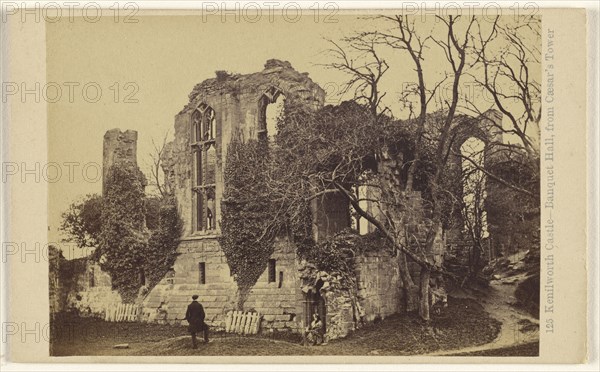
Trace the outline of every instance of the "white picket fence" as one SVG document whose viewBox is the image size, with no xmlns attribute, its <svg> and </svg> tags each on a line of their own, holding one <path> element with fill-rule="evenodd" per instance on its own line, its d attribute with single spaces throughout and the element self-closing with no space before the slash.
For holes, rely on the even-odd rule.
<svg viewBox="0 0 600 372">
<path fill-rule="evenodd" d="M 130 322 L 138 320 L 138 315 L 142 309 L 137 305 L 132 304 L 116 303 L 112 303 L 114 304 L 107 305 L 105 309 L 105 316 L 104 320 L 111 322 Z"/>
<path fill-rule="evenodd" d="M 258 313 L 245 312 L 239 311 L 229 311 L 226 317 L 225 328 L 225 332 L 230 333 L 235 333 L 247 335 L 250 334 L 257 334 L 260 329 L 260 325 L 262 316 Z"/>
</svg>

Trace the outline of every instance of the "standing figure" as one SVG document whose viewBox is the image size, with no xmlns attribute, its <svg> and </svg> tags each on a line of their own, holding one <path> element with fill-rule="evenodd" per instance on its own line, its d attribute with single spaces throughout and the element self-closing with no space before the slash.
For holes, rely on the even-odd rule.
<svg viewBox="0 0 600 372">
<path fill-rule="evenodd" d="M 192 298 L 193 301 L 188 305 L 185 317 L 189 324 L 188 329 L 192 337 L 192 345 L 194 349 L 198 348 L 197 340 L 196 336 L 198 332 L 203 331 L 204 341 L 206 343 L 208 343 L 208 326 L 204 323 L 205 317 L 205 313 L 203 307 L 197 300 L 199 296 L 197 295 L 193 295 Z"/>
</svg>

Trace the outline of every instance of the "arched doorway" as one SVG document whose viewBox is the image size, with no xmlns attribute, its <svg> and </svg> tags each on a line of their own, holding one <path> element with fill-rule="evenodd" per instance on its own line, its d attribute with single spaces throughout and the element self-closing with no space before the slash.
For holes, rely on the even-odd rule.
<svg viewBox="0 0 600 372">
<path fill-rule="evenodd" d="M 325 299 L 321 296 L 320 291 L 323 285 L 323 281 L 319 280 L 314 290 L 310 289 L 306 295 L 305 308 L 305 317 L 304 322 L 306 327 L 311 323 L 313 314 L 318 314 L 321 319 L 323 323 L 323 330 L 325 333 L 327 328 L 326 315 L 326 308 Z"/>
</svg>

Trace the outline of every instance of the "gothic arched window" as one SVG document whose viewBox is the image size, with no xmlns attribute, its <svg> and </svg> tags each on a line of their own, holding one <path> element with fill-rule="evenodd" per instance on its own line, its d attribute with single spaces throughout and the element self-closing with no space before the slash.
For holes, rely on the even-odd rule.
<svg viewBox="0 0 600 372">
<path fill-rule="evenodd" d="M 277 134 L 277 124 L 283 113 L 285 97 L 277 88 L 271 87 L 262 95 L 259 101 L 258 136 L 265 139 L 269 136 L 273 136 Z"/>
<path fill-rule="evenodd" d="M 216 142 L 216 116 L 214 110 L 206 104 L 201 103 L 192 114 L 192 147 L 194 154 L 194 163 L 195 181 L 193 186 L 195 207 L 193 215 L 194 225 L 194 231 L 207 231 L 216 229 L 215 195 L 217 159 Z"/>
</svg>

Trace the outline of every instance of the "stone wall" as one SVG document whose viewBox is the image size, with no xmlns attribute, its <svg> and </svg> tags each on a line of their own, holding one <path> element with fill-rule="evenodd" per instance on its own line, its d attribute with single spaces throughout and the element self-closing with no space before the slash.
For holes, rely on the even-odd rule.
<svg viewBox="0 0 600 372">
<path fill-rule="evenodd" d="M 156 321 L 160 323 L 178 324 L 184 318 L 187 306 L 191 301 L 191 296 L 196 293 L 200 296 L 199 301 L 203 304 L 206 314 L 206 322 L 210 325 L 219 326 L 226 311 L 234 307 L 236 286 L 229 272 L 225 257 L 215 239 L 199 239 L 182 242 L 178 248 L 178 257 L 172 270 L 150 293 L 143 302 L 144 312 L 143 321 Z M 205 284 L 200 284 L 200 274 L 199 265 L 202 261 L 205 266 Z"/>
<path fill-rule="evenodd" d="M 324 272 L 319 272 L 309 276 L 314 278 L 314 283 L 308 283 L 306 290 L 318 290 L 323 299 L 326 312 L 325 322 L 327 339 L 334 339 L 346 336 L 350 333 L 373 321 L 380 320 L 403 310 L 403 294 L 400 286 L 401 282 L 397 260 L 387 252 L 367 252 L 355 258 L 355 287 L 344 286 L 341 281 L 341 277 Z"/>
<path fill-rule="evenodd" d="M 356 259 L 356 271 L 358 286 L 358 295 L 364 314 L 363 320 L 370 323 L 376 319 L 383 319 L 402 310 L 402 300 L 403 296 L 400 285 L 401 281 L 399 274 L 397 259 L 384 252 L 368 253 L 361 256 Z"/>
<path fill-rule="evenodd" d="M 235 309 L 237 287 L 229 272 L 225 257 L 216 240 L 205 239 L 182 242 L 173 273 L 162 280 L 152 291 L 144 302 L 144 321 L 174 324 L 186 324 L 182 319 L 193 294 L 198 294 L 207 314 L 206 322 L 215 330 L 223 330 L 226 312 Z M 327 337 L 331 339 L 342 337 L 366 323 L 389 316 L 402 310 L 402 295 L 400 288 L 397 260 L 385 252 L 363 254 L 356 259 L 357 290 L 340 289 L 336 284 L 336 279 L 323 272 L 323 281 L 327 284 L 319 290 L 325 301 L 326 311 Z M 271 258 L 276 260 L 276 281 L 269 282 L 267 267 L 244 302 L 244 311 L 256 311 L 263 315 L 262 331 L 270 329 L 300 333 L 306 325 L 306 294 L 302 289 L 299 273 L 300 266 L 295 251 L 295 247 L 284 239 L 275 242 L 275 251 Z M 199 262 L 205 262 L 206 284 L 199 284 Z"/>
<path fill-rule="evenodd" d="M 121 302 L 121 298 L 117 291 L 112 289 L 110 276 L 100 269 L 99 265 L 85 258 L 67 260 L 58 252 L 52 250 L 50 256 L 50 269 L 49 273 L 50 285 L 50 313 L 65 311 L 75 311 L 84 316 L 103 316 L 107 305 Z"/>
<path fill-rule="evenodd" d="M 229 272 L 226 258 L 215 239 L 199 239 L 182 242 L 178 250 L 179 255 L 171 274 L 166 277 L 152 290 L 143 303 L 143 321 L 176 324 L 186 324 L 182 319 L 193 294 L 198 294 L 206 313 L 206 322 L 215 330 L 223 330 L 226 313 L 231 310 L 236 310 L 237 294 L 237 286 Z M 244 303 L 243 311 L 256 311 L 263 315 L 262 328 L 295 331 L 300 327 L 299 322 L 302 317 L 302 294 L 298 285 L 297 274 L 298 270 L 293 246 L 285 240 L 276 241 L 274 254 L 276 273 L 274 282 L 269 282 L 267 266 Z M 200 263 L 204 263 L 205 273 L 205 284 L 200 283 Z"/>
<path fill-rule="evenodd" d="M 66 300 L 66 309 L 70 311 L 76 311 L 82 315 L 102 317 L 107 306 L 112 304 L 121 302 L 121 297 L 116 290 L 112 290 L 111 280 L 109 274 L 101 270 L 98 264 L 92 262 L 86 259 L 72 260 L 71 264 L 73 268 L 68 274 L 71 279 Z"/>
<path fill-rule="evenodd" d="M 275 282 L 269 282 L 267 270 L 260 276 L 255 286 L 251 289 L 250 294 L 244 305 L 244 310 L 253 310 L 265 315 L 263 319 L 263 327 L 276 329 L 284 331 L 298 331 L 303 328 L 304 312 L 304 296 L 299 283 L 299 266 L 294 245 L 288 242 L 284 237 L 275 241 L 275 251 L 272 257 L 276 262 Z"/>
</svg>

